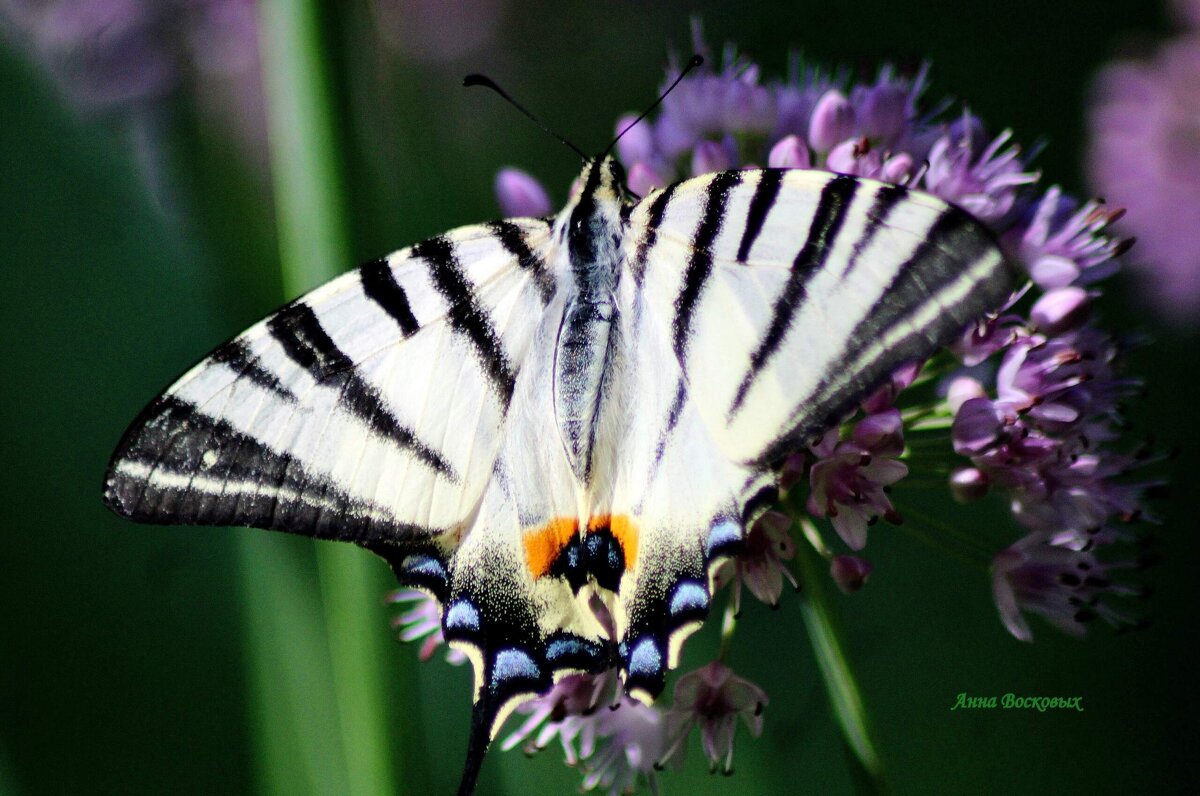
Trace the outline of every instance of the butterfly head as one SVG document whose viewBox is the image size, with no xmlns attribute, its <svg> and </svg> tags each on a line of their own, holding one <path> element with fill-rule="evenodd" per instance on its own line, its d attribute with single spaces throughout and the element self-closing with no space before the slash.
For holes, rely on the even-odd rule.
<svg viewBox="0 0 1200 796">
<path fill-rule="evenodd" d="M 561 213 L 558 220 L 559 234 L 565 238 L 573 264 L 589 266 L 608 262 L 615 263 L 621 239 L 623 207 L 626 201 L 624 168 L 611 156 L 587 161 L 578 180 L 581 190 Z"/>
</svg>

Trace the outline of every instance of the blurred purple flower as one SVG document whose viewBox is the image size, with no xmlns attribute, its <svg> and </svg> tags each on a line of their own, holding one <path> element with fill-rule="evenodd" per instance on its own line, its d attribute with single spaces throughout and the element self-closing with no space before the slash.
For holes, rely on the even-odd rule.
<svg viewBox="0 0 1200 796">
<path fill-rule="evenodd" d="M 1111 606 L 1108 599 L 1120 596 L 1143 596 L 1146 590 L 1113 581 L 1112 574 L 1116 571 L 1136 566 L 1135 562 L 1103 563 L 1092 552 L 1077 550 L 1058 544 L 1046 532 L 1033 532 L 999 554 L 992 561 L 993 596 L 1003 623 L 1013 636 L 1024 641 L 1032 641 L 1032 631 L 1022 614 L 1026 612 L 1038 614 L 1066 633 L 1079 636 L 1084 634 L 1088 622 L 1098 618 L 1119 629 L 1129 629 L 1143 624 L 1130 615 Z"/>
<path fill-rule="evenodd" d="M 0 32 L 8 32 L 52 78 L 70 103 L 82 112 L 126 121 L 134 153 L 153 198 L 164 208 L 172 204 L 163 140 L 170 126 L 163 101 L 186 85 L 203 112 L 230 133 L 253 165 L 266 169 L 266 123 L 258 56 L 257 10 L 253 0 L 49 0 L 0 0 Z"/>
<path fill-rule="evenodd" d="M 874 568 L 870 562 L 858 556 L 842 555 L 833 556 L 830 567 L 830 575 L 839 589 L 846 594 L 851 594 L 860 590 L 865 584 Z"/>
<path fill-rule="evenodd" d="M 699 727 L 702 748 L 710 764 L 710 770 L 715 772 L 719 766 L 724 774 L 732 773 L 733 742 L 739 715 L 754 738 L 760 736 L 763 728 L 763 711 L 769 699 L 762 689 L 745 679 L 734 675 L 731 669 L 717 660 L 707 665 L 680 677 L 676 682 L 671 709 L 667 714 L 669 746 L 664 756 L 668 758 L 682 753 L 692 728 Z"/>
<path fill-rule="evenodd" d="M 615 670 L 602 675 L 577 674 L 564 677 L 545 695 L 523 703 L 515 711 L 528 716 L 521 726 L 504 740 L 501 749 L 507 751 L 520 744 L 528 755 L 543 749 L 556 739 L 562 747 L 567 765 L 575 765 L 583 758 L 589 757 L 595 751 L 597 727 L 594 714 L 603 701 L 615 692 L 616 683 Z"/>
<path fill-rule="evenodd" d="M 392 620 L 393 628 L 399 629 L 401 641 L 409 642 L 423 638 L 419 653 L 420 660 L 424 661 L 430 659 L 438 647 L 445 643 L 441 627 L 441 610 L 438 602 L 425 593 L 414 589 L 398 589 L 389 594 L 387 600 L 391 603 L 407 605 L 409 610 Z M 446 661 L 454 665 L 461 665 L 467 661 L 467 656 L 457 649 L 448 648 L 446 652 Z"/>
<path fill-rule="evenodd" d="M 1195 242 L 1194 231 L 1200 228 L 1200 79 L 1200 12 L 1195 2 L 1176 3 L 1181 17 L 1194 28 L 1167 42 L 1149 59 L 1114 61 L 1099 74 L 1093 90 L 1090 124 L 1089 176 L 1096 191 L 1129 209 L 1120 226 L 1140 240 L 1135 259 L 1137 266 L 1131 270 L 1143 291 L 1177 323 L 1195 325 L 1200 317 L 1200 249 Z"/>
<path fill-rule="evenodd" d="M 404 56 L 426 62 L 443 62 L 459 60 L 478 52 L 493 40 L 503 18 L 507 3 L 503 0 L 396 0 L 373 0 L 372 5 L 378 27 L 386 43 Z"/>
<path fill-rule="evenodd" d="M 504 216 L 515 217 L 530 217 L 543 216 L 552 212 L 550 198 L 544 187 L 532 176 L 521 170 L 509 167 L 500 170 L 496 177 L 494 189 L 501 212 Z"/>
<path fill-rule="evenodd" d="M 257 79 L 257 16 L 253 0 L 170 0 L 161 3 L 144 0 L 2 0 L 0 17 L 55 79 L 74 103 L 87 110 L 113 111 L 160 99 L 175 89 L 185 78 L 198 74 L 224 75 L 250 73 Z"/>
<path fill-rule="evenodd" d="M 646 780 L 653 793 L 656 769 L 674 762 L 666 757 L 666 722 L 663 712 L 655 707 L 645 705 L 634 699 L 624 697 L 614 708 L 598 711 L 595 715 L 595 747 L 579 752 L 584 773 L 582 790 L 606 789 L 610 796 L 633 793 L 642 780 Z"/>
</svg>

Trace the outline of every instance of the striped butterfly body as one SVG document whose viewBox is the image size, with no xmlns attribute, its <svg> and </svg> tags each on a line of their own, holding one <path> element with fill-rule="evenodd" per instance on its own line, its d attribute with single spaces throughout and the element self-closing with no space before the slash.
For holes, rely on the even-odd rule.
<svg viewBox="0 0 1200 796">
<path fill-rule="evenodd" d="M 366 265 L 300 298 L 212 353 L 151 404 L 125 434 L 106 475 L 105 501 L 117 513 L 143 522 L 253 526 L 357 543 L 387 559 L 401 583 L 424 589 L 441 603 L 445 638 L 470 655 L 475 671 L 474 722 L 463 792 L 470 791 L 489 740 L 518 701 L 543 693 L 565 673 L 619 670 L 628 693 L 647 701 L 659 694 L 686 638 L 708 615 L 716 567 L 740 550 L 748 526 L 776 498 L 773 464 L 836 421 L 904 362 L 925 358 L 1009 294 L 1010 268 L 990 234 L 967 214 L 931 196 L 900 187 L 817 171 L 770 169 L 720 172 L 677 183 L 634 203 L 625 197 L 620 165 L 607 157 L 586 163 L 578 196 L 554 219 L 513 219 L 461 228 Z M 601 623 L 591 606 L 599 599 L 612 619 Z"/>
</svg>

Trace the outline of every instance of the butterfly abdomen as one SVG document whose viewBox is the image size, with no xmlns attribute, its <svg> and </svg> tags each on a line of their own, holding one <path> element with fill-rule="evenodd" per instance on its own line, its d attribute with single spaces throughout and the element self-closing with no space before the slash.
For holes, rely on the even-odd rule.
<svg viewBox="0 0 1200 796">
<path fill-rule="evenodd" d="M 559 224 L 566 224 L 568 245 L 564 249 L 566 260 L 562 267 L 573 275 L 573 294 L 568 298 L 556 339 L 554 357 L 553 401 L 557 427 L 573 473 L 584 485 L 590 480 L 592 457 L 603 389 L 612 361 L 613 335 L 618 313 L 615 296 L 620 272 L 623 235 L 620 190 L 611 158 L 601 162 L 589 164 L 583 176 L 583 188 L 576 202 L 561 214 Z"/>
</svg>

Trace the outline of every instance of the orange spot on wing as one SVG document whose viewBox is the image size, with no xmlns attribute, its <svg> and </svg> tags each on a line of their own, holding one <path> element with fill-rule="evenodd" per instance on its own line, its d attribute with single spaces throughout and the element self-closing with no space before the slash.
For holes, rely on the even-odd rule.
<svg viewBox="0 0 1200 796">
<path fill-rule="evenodd" d="M 587 530 L 592 531 L 602 528 L 607 527 L 622 549 L 626 571 L 631 570 L 635 564 L 638 551 L 638 529 L 632 518 L 625 514 L 611 515 L 606 514 L 590 517 Z"/>
<path fill-rule="evenodd" d="M 527 566 L 534 579 L 540 578 L 548 572 L 560 552 L 578 532 L 578 522 L 575 518 L 562 517 L 551 520 L 541 527 L 525 532 L 522 539 Z"/>
</svg>

